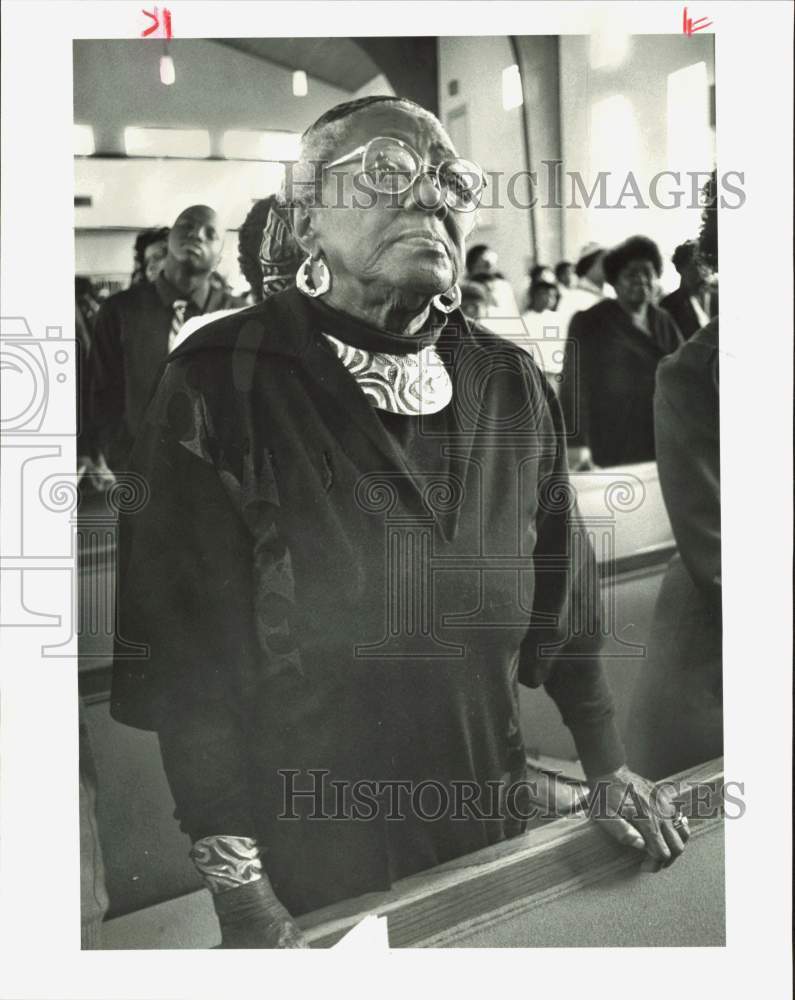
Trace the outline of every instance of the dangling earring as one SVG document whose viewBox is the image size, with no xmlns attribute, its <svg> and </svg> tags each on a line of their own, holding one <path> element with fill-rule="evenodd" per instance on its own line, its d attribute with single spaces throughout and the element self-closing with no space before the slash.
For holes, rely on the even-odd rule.
<svg viewBox="0 0 795 1000">
<path fill-rule="evenodd" d="M 331 277 L 328 269 L 322 257 L 314 258 L 309 254 L 300 267 L 296 275 L 296 285 L 303 294 L 313 298 L 321 296 L 328 292 L 331 286 Z M 318 268 L 318 280 L 316 284 L 312 271 L 315 261 Z"/>
<path fill-rule="evenodd" d="M 453 312 L 460 306 L 462 299 L 461 291 L 459 285 L 456 283 L 445 293 L 435 296 L 432 300 L 433 305 L 440 311 L 446 314 Z"/>
</svg>

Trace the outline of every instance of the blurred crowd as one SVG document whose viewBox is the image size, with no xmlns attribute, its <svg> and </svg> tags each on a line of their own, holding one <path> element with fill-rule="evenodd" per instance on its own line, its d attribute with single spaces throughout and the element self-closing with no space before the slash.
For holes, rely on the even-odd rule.
<svg viewBox="0 0 795 1000">
<path fill-rule="evenodd" d="M 496 252 L 484 243 L 469 249 L 462 289 L 462 312 L 528 350 L 560 398 L 569 431 L 570 466 L 577 470 L 655 460 L 653 401 L 657 365 L 715 317 L 718 310 L 717 276 L 713 261 L 694 237 L 677 246 L 671 260 L 679 276 L 679 288 L 665 296 L 660 283 L 664 260 L 654 240 L 638 234 L 611 248 L 592 242 L 583 247 L 576 261 L 560 260 L 553 267 L 537 262 L 528 272 L 526 285 L 518 297 L 500 270 Z"/>
</svg>

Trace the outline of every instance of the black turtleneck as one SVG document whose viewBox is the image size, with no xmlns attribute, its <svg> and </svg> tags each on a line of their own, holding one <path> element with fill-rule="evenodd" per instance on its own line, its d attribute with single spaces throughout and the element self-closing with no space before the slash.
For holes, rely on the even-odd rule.
<svg viewBox="0 0 795 1000">
<path fill-rule="evenodd" d="M 446 324 L 446 317 L 432 310 L 424 326 L 413 335 L 394 334 L 343 312 L 316 298 L 309 300 L 316 313 L 320 329 L 347 344 L 366 351 L 398 355 L 417 353 L 427 346 L 437 342 Z"/>
</svg>

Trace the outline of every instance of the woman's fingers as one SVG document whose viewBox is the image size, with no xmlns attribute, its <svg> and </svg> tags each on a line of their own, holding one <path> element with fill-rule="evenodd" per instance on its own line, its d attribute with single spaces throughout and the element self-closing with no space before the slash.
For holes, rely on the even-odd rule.
<svg viewBox="0 0 795 1000">
<path fill-rule="evenodd" d="M 309 948 L 309 944 L 301 931 L 293 921 L 290 919 L 283 923 L 279 929 L 274 943 L 274 947 L 283 948 Z"/>
<path fill-rule="evenodd" d="M 643 836 L 626 819 L 618 818 L 607 818 L 600 821 L 599 826 L 619 843 L 640 850 L 645 850 L 645 842 Z"/>
<path fill-rule="evenodd" d="M 656 871 L 669 866 L 682 855 L 690 835 L 689 825 L 687 819 L 680 810 L 676 809 L 673 818 L 664 818 L 652 812 L 648 818 L 637 822 L 638 827 L 643 830 L 645 840 L 650 857 L 643 867 L 643 871 Z"/>
<path fill-rule="evenodd" d="M 664 820 L 661 827 L 663 835 L 671 852 L 671 859 L 669 863 L 673 863 L 683 852 L 690 836 L 689 825 L 686 817 L 679 810 L 673 820 Z"/>
<path fill-rule="evenodd" d="M 601 826 L 619 842 L 646 851 L 648 856 L 642 864 L 642 871 L 657 871 L 670 865 L 682 855 L 690 835 L 688 821 L 673 797 L 669 787 L 654 784 L 623 766 L 615 771 L 598 779 L 601 793 L 607 792 L 599 820 Z"/>
<path fill-rule="evenodd" d="M 661 829 L 660 825 L 654 818 L 636 820 L 636 826 L 643 835 L 649 857 L 662 865 L 669 863 L 672 859 L 671 851 Z"/>
</svg>

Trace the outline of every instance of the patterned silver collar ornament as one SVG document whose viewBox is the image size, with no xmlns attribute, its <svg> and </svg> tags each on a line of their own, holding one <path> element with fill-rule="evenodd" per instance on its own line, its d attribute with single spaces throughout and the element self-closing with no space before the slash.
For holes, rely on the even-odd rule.
<svg viewBox="0 0 795 1000">
<path fill-rule="evenodd" d="M 416 353 L 398 355 L 368 351 L 348 345 L 329 334 L 323 334 L 344 366 L 351 374 L 374 407 L 388 412 L 410 416 L 434 414 L 444 409 L 452 400 L 452 382 L 440 357 L 432 343 Z"/>
</svg>

